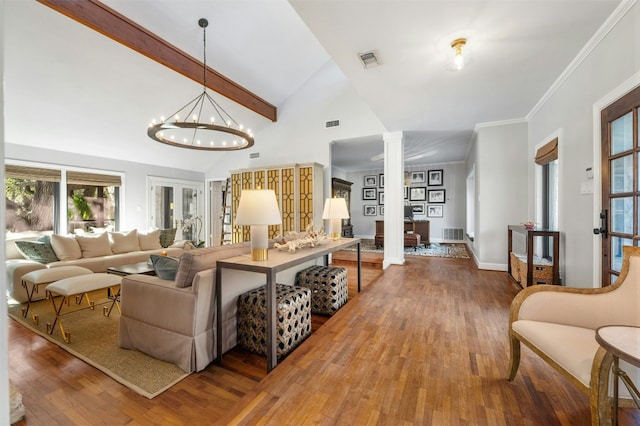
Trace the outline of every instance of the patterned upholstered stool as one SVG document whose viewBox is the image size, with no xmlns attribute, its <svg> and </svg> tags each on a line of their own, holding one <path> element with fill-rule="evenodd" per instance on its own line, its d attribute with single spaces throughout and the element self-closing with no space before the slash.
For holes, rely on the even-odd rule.
<svg viewBox="0 0 640 426">
<path fill-rule="evenodd" d="M 276 318 L 277 358 L 281 358 L 291 351 L 311 334 L 311 294 L 310 289 L 280 284 L 276 284 Z M 257 289 L 241 294 L 238 298 L 238 344 L 249 351 L 266 356 L 266 285 Z"/>
<path fill-rule="evenodd" d="M 316 265 L 297 272 L 295 281 L 297 286 L 305 287 L 311 289 L 312 313 L 327 315 L 331 316 L 348 301 L 348 291 L 347 270 L 344 268 L 321 266 Z"/>
</svg>

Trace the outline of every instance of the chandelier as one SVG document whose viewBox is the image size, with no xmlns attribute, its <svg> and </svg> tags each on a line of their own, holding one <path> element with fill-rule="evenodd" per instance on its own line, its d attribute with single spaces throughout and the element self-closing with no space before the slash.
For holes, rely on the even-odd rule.
<svg viewBox="0 0 640 426">
<path fill-rule="evenodd" d="M 161 117 L 159 121 L 153 119 L 148 128 L 147 135 L 158 142 L 182 148 L 213 151 L 225 151 L 246 149 L 254 145 L 254 139 L 250 129 L 244 130 L 242 125 L 237 123 L 207 92 L 206 79 L 206 28 L 209 22 L 203 18 L 198 21 L 199 26 L 203 29 L 203 43 L 204 47 L 203 64 L 203 92 L 167 118 Z"/>
</svg>

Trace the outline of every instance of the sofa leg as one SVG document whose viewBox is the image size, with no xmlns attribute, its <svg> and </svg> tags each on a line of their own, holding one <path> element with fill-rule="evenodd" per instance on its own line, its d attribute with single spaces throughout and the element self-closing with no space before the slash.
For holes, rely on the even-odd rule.
<svg viewBox="0 0 640 426">
<path fill-rule="evenodd" d="M 517 338 L 510 334 L 510 363 L 508 377 L 508 381 L 513 381 L 517 373 L 519 366 L 521 354 L 521 346 L 520 348 L 521 343 Z"/>
<path fill-rule="evenodd" d="M 600 346 L 596 354 L 593 361 L 591 373 L 590 402 L 592 426 L 605 426 L 612 425 L 612 402 L 608 392 L 609 388 L 609 380 L 611 368 L 613 361 L 613 356 Z M 618 407 L 613 407 L 614 410 Z"/>
</svg>

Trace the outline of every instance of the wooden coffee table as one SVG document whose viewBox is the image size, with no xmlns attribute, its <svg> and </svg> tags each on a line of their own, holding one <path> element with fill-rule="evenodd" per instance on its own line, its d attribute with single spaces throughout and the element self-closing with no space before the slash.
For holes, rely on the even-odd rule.
<svg viewBox="0 0 640 426">
<path fill-rule="evenodd" d="M 125 276 L 135 274 L 152 275 L 156 275 L 155 271 L 152 265 L 147 262 L 140 262 L 136 263 L 122 265 L 109 267 L 106 272 L 109 273 L 121 276 Z"/>
</svg>

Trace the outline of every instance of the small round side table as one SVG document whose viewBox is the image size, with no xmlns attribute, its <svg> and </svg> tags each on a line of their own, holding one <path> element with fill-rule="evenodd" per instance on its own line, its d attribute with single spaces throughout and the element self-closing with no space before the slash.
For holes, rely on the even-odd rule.
<svg viewBox="0 0 640 426">
<path fill-rule="evenodd" d="M 637 367 L 640 367 L 640 327 L 630 326 L 604 326 L 596 329 L 596 341 L 613 356 L 613 363 L 612 370 L 614 374 L 613 403 L 612 412 L 614 425 L 618 426 L 618 387 L 620 378 L 629 391 L 636 405 L 640 409 L 640 392 L 625 372 L 619 368 L 619 360 L 621 359 Z"/>
</svg>

